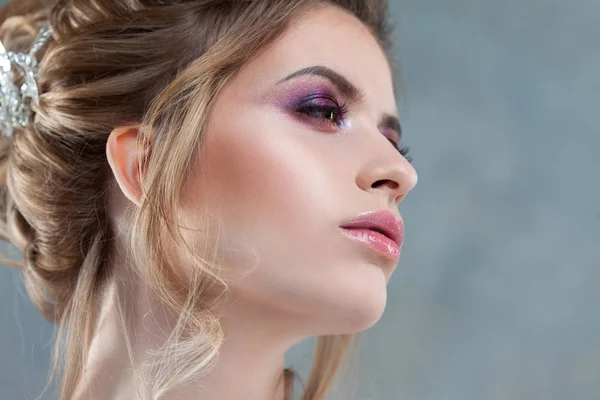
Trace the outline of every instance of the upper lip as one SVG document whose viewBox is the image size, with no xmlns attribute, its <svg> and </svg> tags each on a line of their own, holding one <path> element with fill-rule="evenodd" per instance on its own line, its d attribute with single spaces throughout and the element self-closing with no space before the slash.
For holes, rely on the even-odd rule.
<svg viewBox="0 0 600 400">
<path fill-rule="evenodd" d="M 401 218 L 397 217 L 389 210 L 381 210 L 377 211 L 361 213 L 350 221 L 341 225 L 341 228 L 359 228 L 375 230 L 379 231 L 395 242 L 400 246 L 402 245 L 404 230 L 403 220 Z"/>
</svg>

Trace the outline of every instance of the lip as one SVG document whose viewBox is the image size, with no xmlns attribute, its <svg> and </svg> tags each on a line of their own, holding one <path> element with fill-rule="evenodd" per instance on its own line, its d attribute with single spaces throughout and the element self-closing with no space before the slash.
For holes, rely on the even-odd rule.
<svg viewBox="0 0 600 400">
<path fill-rule="evenodd" d="M 390 210 L 381 210 L 373 212 L 366 212 L 360 214 L 350 221 L 345 223 L 340 226 L 344 234 L 367 244 L 379 251 L 389 256 L 393 259 L 398 260 L 400 255 L 400 249 L 403 243 L 404 231 L 404 224 L 402 219 L 397 217 Z"/>
</svg>

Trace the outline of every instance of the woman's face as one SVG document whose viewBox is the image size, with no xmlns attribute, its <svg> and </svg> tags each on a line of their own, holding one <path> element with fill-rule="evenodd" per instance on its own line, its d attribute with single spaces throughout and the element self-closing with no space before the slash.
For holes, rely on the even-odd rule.
<svg viewBox="0 0 600 400">
<path fill-rule="evenodd" d="M 380 318 L 386 304 L 386 284 L 397 263 L 362 243 L 343 236 L 339 226 L 366 211 L 389 210 L 398 215 L 397 205 L 416 184 L 417 173 L 389 140 L 398 141 L 398 133 L 385 123 L 387 115 L 397 116 L 391 70 L 381 48 L 365 26 L 351 15 L 330 5 L 306 12 L 276 41 L 240 70 L 220 93 L 210 116 L 200 157 L 183 192 L 184 222 L 195 229 L 203 225 L 204 208 L 223 219 L 216 244 L 219 259 L 228 266 L 233 266 L 237 274 L 227 278 L 235 304 L 241 315 L 270 319 L 308 335 L 350 333 L 367 329 Z M 292 74 L 318 65 L 319 71 L 285 79 Z M 348 109 L 341 115 L 336 108 L 343 105 Z M 359 90 L 352 99 L 350 86 Z"/>
</svg>

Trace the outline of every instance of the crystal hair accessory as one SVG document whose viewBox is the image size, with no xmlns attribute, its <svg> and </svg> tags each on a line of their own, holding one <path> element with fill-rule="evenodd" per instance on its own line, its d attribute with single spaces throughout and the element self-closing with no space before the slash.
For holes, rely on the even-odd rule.
<svg viewBox="0 0 600 400">
<path fill-rule="evenodd" d="M 37 82 L 38 74 L 38 60 L 34 57 L 52 35 L 52 31 L 47 21 L 39 31 L 28 53 L 21 53 L 7 52 L 4 46 L 0 40 L 0 130 L 4 135 L 12 137 L 15 128 L 20 129 L 25 127 L 29 124 L 31 109 L 27 100 L 29 99 L 37 105 L 39 100 L 38 86 Z M 24 81 L 19 88 L 14 82 L 15 73 L 13 70 L 13 65 Z"/>
</svg>

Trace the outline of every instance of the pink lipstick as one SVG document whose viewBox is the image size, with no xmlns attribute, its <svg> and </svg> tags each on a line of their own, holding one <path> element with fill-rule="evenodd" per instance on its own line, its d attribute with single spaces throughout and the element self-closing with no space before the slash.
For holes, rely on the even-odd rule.
<svg viewBox="0 0 600 400">
<path fill-rule="evenodd" d="M 402 245 L 404 233 L 404 228 L 402 219 L 397 217 L 389 210 L 381 210 L 379 211 L 362 213 L 352 220 L 341 225 L 342 233 L 349 237 L 366 244 L 370 247 L 397 262 L 400 257 L 400 250 Z"/>
</svg>

